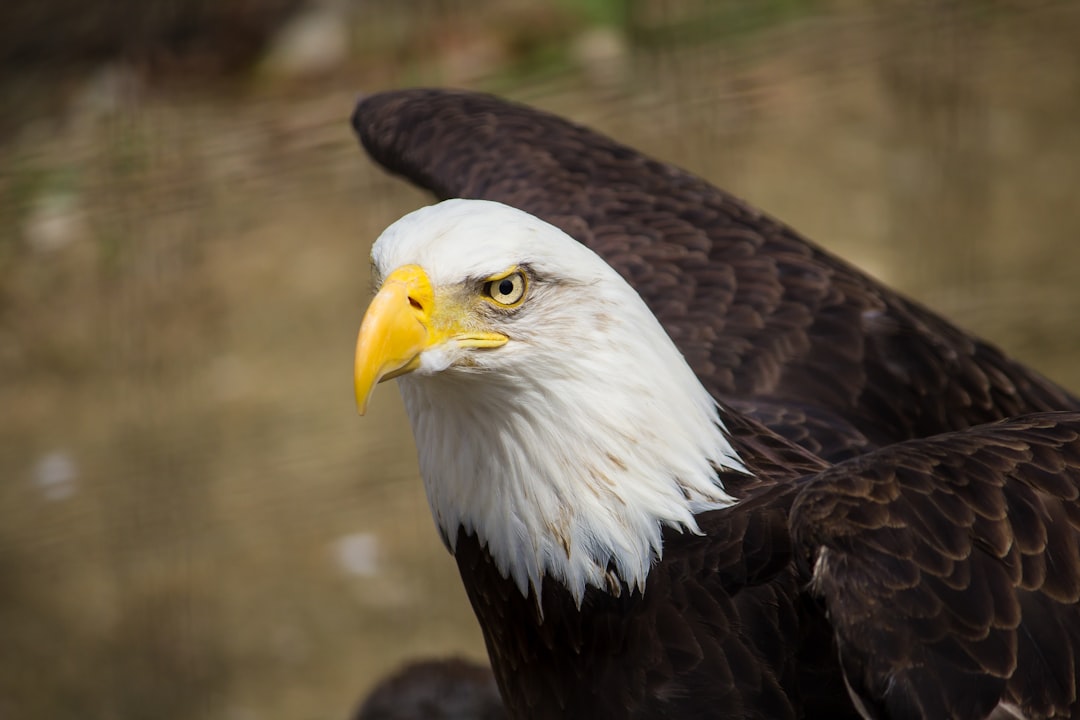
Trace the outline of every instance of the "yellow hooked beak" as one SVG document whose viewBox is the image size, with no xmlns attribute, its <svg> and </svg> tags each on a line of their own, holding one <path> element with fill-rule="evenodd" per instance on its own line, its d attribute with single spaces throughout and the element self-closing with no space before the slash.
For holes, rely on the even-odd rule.
<svg viewBox="0 0 1080 720">
<path fill-rule="evenodd" d="M 459 346 L 492 348 L 504 345 L 509 339 L 501 333 L 479 332 L 472 329 L 467 312 L 456 307 L 438 308 L 433 287 L 425 271 L 419 265 L 405 265 L 388 275 L 364 315 L 357 342 L 354 370 L 354 382 L 358 412 L 363 415 L 376 383 L 412 372 L 420 366 L 420 354 L 447 341 L 455 341 Z"/>
</svg>

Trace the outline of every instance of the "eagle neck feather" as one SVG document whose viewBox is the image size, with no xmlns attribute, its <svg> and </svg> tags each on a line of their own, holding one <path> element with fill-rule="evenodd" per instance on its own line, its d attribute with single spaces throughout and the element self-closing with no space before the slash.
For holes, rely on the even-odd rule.
<svg viewBox="0 0 1080 720">
<path fill-rule="evenodd" d="M 477 536 L 503 575 L 512 579 L 522 594 L 539 596 L 545 578 L 564 584 L 580 607 L 587 586 L 618 594 L 622 581 L 632 590 L 643 590 L 651 565 L 662 557 L 662 528 L 700 533 L 694 514 L 734 503 L 718 479 L 717 468 L 747 472 L 726 436 L 717 405 L 638 296 L 616 297 L 603 318 L 603 332 L 577 333 L 571 350 L 524 336 L 517 341 L 528 346 L 527 361 L 501 366 L 496 372 L 475 367 L 398 379 L 419 449 L 421 471 L 434 519 L 452 552 L 460 529 Z"/>
</svg>

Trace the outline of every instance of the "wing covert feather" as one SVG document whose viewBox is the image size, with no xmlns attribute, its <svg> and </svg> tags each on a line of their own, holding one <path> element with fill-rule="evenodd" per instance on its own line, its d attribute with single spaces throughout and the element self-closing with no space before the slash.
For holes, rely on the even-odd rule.
<svg viewBox="0 0 1080 720">
<path fill-rule="evenodd" d="M 834 466 L 810 480 L 795 499 L 790 520 L 795 550 L 814 593 L 823 598 L 835 632 L 847 681 L 874 717 L 964 718 L 987 716 L 1002 700 L 1020 708 L 1030 717 L 1072 717 L 1079 713 L 1077 649 L 1080 643 L 1080 529 L 1076 509 L 1080 485 L 1080 413 L 1044 413 L 888 447 Z"/>
</svg>

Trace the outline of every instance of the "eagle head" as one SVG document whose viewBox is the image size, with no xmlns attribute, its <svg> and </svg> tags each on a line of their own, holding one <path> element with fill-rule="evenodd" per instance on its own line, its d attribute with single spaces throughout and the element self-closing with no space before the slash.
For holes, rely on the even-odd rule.
<svg viewBox="0 0 1080 720">
<path fill-rule="evenodd" d="M 552 225 L 507 205 L 480 200 L 450 200 L 413 212 L 391 225 L 372 246 L 376 293 L 361 323 L 355 359 L 355 393 L 362 414 L 378 382 L 396 377 L 418 447 L 421 473 L 435 521 L 451 551 L 461 530 L 477 536 L 505 576 L 513 578 L 523 594 L 539 590 L 545 577 L 563 583 L 579 602 L 589 584 L 614 593 L 624 585 L 642 590 L 651 565 L 662 553 L 661 533 L 665 525 L 697 533 L 695 513 L 732 503 L 717 477 L 717 467 L 744 471 L 725 434 L 717 406 L 639 295 L 600 257 Z"/>
</svg>

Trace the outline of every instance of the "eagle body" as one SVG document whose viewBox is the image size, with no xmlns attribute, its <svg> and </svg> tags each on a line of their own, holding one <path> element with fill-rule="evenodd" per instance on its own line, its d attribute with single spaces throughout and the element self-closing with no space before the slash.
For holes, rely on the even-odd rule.
<svg viewBox="0 0 1080 720">
<path fill-rule="evenodd" d="M 622 583 L 615 589 L 588 588 L 579 606 L 572 594 L 556 582 L 524 595 L 503 575 L 479 538 L 460 531 L 454 553 L 468 596 L 482 628 L 494 672 L 512 718 L 858 718 L 844 688 L 831 633 L 821 606 L 800 591 L 803 580 L 795 569 L 786 515 L 794 494 L 790 485 L 780 483 L 754 493 L 735 507 L 697 516 L 702 535 L 665 530 L 663 560 L 652 567 L 643 593 Z M 794 478 L 796 470 L 821 469 L 811 458 L 779 468 L 763 456 L 761 466 L 750 460 L 753 470 L 777 469 L 776 479 Z"/>
<path fill-rule="evenodd" d="M 510 716 L 518 718 L 1064 718 L 1080 717 L 1077 685 L 1080 680 L 1080 516 L 1080 415 L 1053 412 L 906 444 L 823 471 L 821 464 L 748 421 L 733 442 L 753 470 L 768 473 L 773 482 L 748 489 L 739 504 L 699 516 L 700 536 L 664 530 L 664 558 L 652 567 L 645 591 L 589 589 L 579 607 L 562 585 L 548 582 L 538 594 L 523 595 L 500 573 L 479 538 L 461 532 L 454 554 Z M 971 526 L 958 530 L 937 507 L 970 517 Z M 822 548 L 847 561 L 850 567 L 821 567 Z M 1051 456 L 1062 461 L 1061 478 L 1046 474 L 1039 466 Z M 1027 527 L 1008 517 L 1031 520 L 1031 511 L 1043 518 Z M 932 473 L 944 463 L 960 472 Z M 1041 541 L 1030 544 L 1019 537 L 1028 533 Z"/>
<path fill-rule="evenodd" d="M 532 213 L 491 200 L 453 199 L 410 213 L 386 230 L 371 250 L 377 291 L 361 325 L 354 372 L 361 412 L 377 383 L 394 377 L 405 400 L 435 525 L 455 559 L 480 625 L 508 715 L 515 718 L 1052 718 L 1080 716 L 1080 415 L 1070 394 L 707 186 L 549 116 L 538 116 L 539 135 L 522 121 L 531 113 L 489 98 L 435 92 L 369 99 L 372 118 L 356 121 L 365 142 L 435 187 L 442 176 L 434 139 L 460 137 L 454 118 L 482 116 L 481 127 L 508 127 L 507 176 L 472 169 L 459 177 L 480 194 L 502 187 L 528 204 L 566 198 L 564 182 L 607 200 L 573 221 L 586 245 Z M 538 155 L 562 160 L 538 186 L 517 162 Z M 634 223 L 670 229 L 671 235 L 604 242 Z M 645 196 L 604 179 L 612 167 L 641 182 Z M 669 209 L 704 232 L 674 228 Z M 467 137 L 460 148 L 467 158 L 486 157 Z M 737 297 L 763 311 L 749 320 Z M 680 203 L 691 186 L 701 207 Z M 662 180 L 675 199 L 653 196 Z M 426 122 L 413 113 L 430 103 Z M 422 138 L 415 149 L 401 137 Z"/>
<path fill-rule="evenodd" d="M 749 585 L 737 575 L 758 570 L 768 571 L 769 557 L 740 556 L 736 567 L 703 569 L 708 555 L 742 539 L 715 532 L 704 519 L 707 535 L 682 545 L 678 533 L 665 537 L 669 559 L 654 570 L 644 594 L 623 587 L 618 595 L 595 589 L 587 591 L 580 610 L 569 593 L 555 583 L 544 587 L 539 598 L 522 596 L 504 579 L 476 537 L 460 537 L 455 555 L 468 595 L 482 628 L 495 675 L 512 718 L 628 718 L 731 717 L 735 718 L 856 717 L 841 684 L 835 684 L 827 711 L 814 712 L 798 690 L 805 682 L 789 641 L 809 623 L 821 620 L 801 604 L 797 577 L 787 569 L 771 572 L 770 582 Z M 773 510 L 745 514 L 749 531 L 760 532 L 782 557 L 788 555 L 784 518 Z M 835 657 L 823 653 L 834 680 L 841 678 Z"/>
</svg>

